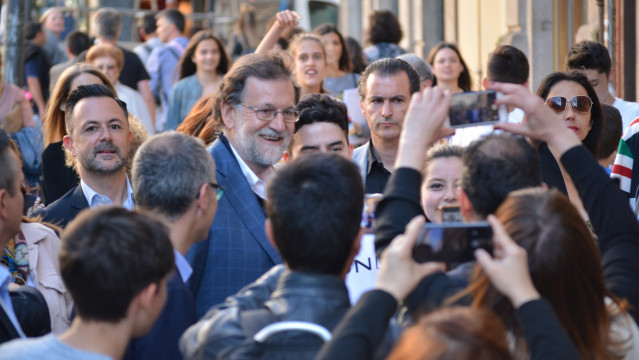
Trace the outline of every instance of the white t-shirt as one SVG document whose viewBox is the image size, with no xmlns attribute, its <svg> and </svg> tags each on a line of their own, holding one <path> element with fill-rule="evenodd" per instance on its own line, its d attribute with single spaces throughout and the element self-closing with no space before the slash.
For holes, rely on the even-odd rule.
<svg viewBox="0 0 639 360">
<path fill-rule="evenodd" d="M 615 101 L 612 106 L 614 106 L 621 113 L 623 126 L 623 133 L 627 129 L 631 122 L 639 116 L 639 103 L 626 101 L 622 99 L 615 97 Z"/>
</svg>

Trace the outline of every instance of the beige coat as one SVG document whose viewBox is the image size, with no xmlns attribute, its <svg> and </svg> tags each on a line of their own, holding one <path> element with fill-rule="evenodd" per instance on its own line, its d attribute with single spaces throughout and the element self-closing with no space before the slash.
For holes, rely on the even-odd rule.
<svg viewBox="0 0 639 360">
<path fill-rule="evenodd" d="M 44 297 L 48 305 L 51 318 L 51 325 L 53 334 L 60 334 L 70 327 L 70 316 L 73 304 L 70 293 L 67 290 L 60 275 L 58 254 L 60 246 L 60 240 L 53 230 L 39 223 L 21 223 L 21 230 L 25 237 L 28 249 L 29 265 L 29 277 L 37 287 Z"/>
</svg>

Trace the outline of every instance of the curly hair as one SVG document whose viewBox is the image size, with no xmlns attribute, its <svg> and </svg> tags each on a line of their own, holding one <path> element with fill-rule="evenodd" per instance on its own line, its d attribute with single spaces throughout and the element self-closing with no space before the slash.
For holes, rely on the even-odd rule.
<svg viewBox="0 0 639 360">
<path fill-rule="evenodd" d="M 401 41 L 403 34 L 401 27 L 397 18 L 394 13 L 388 10 L 376 10 L 369 17 L 369 27 L 367 31 L 368 43 L 375 44 L 383 42 L 398 44 Z"/>
</svg>

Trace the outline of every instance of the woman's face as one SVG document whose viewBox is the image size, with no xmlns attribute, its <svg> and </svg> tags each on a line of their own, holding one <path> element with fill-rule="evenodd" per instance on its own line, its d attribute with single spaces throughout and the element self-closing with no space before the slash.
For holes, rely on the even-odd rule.
<svg viewBox="0 0 639 360">
<path fill-rule="evenodd" d="M 216 41 L 212 39 L 207 39 L 200 41 L 195 50 L 192 60 L 196 66 L 197 70 L 212 73 L 216 72 L 221 59 L 220 50 Z"/>
<path fill-rule="evenodd" d="M 435 55 L 433 62 L 433 72 L 438 81 L 457 81 L 460 75 L 464 69 L 459 57 L 455 51 L 449 48 L 441 48 Z"/>
<path fill-rule="evenodd" d="M 459 182 L 462 170 L 462 160 L 458 157 L 445 157 L 431 160 L 426 167 L 426 175 L 421 188 L 422 207 L 428 219 L 433 222 L 441 223 L 441 206 L 458 206 L 458 198 Z"/>
<path fill-rule="evenodd" d="M 566 126 L 575 132 L 582 142 L 587 136 L 591 128 L 591 113 L 589 109 L 587 112 L 581 112 L 574 109 L 571 103 L 572 99 L 577 96 L 588 96 L 586 89 L 578 83 L 571 81 L 564 80 L 557 83 L 551 88 L 546 98 L 546 100 L 553 97 L 564 97 L 566 100 L 566 107 L 560 112 L 556 112 L 558 118 L 565 122 Z"/>
<path fill-rule="evenodd" d="M 103 56 L 95 59 L 92 64 L 102 72 L 110 81 L 114 86 L 118 80 L 120 73 L 120 69 L 118 68 L 116 60 L 110 56 Z"/>
<path fill-rule="evenodd" d="M 58 11 L 55 11 L 48 15 L 44 23 L 44 27 L 58 36 L 64 29 L 64 18 L 62 13 Z"/>
<path fill-rule="evenodd" d="M 299 43 L 295 53 L 295 75 L 298 82 L 302 88 L 311 88 L 320 86 L 325 76 L 326 64 L 327 66 L 326 59 L 324 55 L 323 46 L 314 40 L 304 40 Z"/>
<path fill-rule="evenodd" d="M 330 32 L 325 34 L 321 36 L 323 41 L 326 52 L 326 60 L 328 65 L 334 68 L 339 68 L 339 60 L 342 54 L 342 47 L 338 34 Z"/>
</svg>

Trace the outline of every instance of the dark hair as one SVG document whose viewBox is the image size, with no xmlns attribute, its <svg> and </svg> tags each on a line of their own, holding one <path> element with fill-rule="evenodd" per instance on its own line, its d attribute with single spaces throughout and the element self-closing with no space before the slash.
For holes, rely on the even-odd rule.
<svg viewBox="0 0 639 360">
<path fill-rule="evenodd" d="M 341 275 L 351 254 L 354 242 L 359 232 L 364 198 L 364 191 L 361 177 L 357 166 L 351 161 L 337 155 L 321 154 L 309 154 L 295 159 L 278 170 L 268 185 L 267 191 L 268 197 L 267 214 L 272 226 L 274 240 L 284 261 L 290 269 L 295 270 L 336 275 Z"/>
<path fill-rule="evenodd" d="M 620 301 L 605 287 L 602 264 L 596 243 L 582 218 L 568 198 L 557 190 L 545 190 L 540 187 L 512 192 L 495 213 L 512 239 L 527 252 L 528 266 L 533 284 L 543 298 L 549 301 L 562 327 L 571 338 L 583 358 L 600 359 L 616 358 L 614 352 L 622 350 L 620 344 L 610 338 L 611 316 L 605 303 L 606 296 L 614 301 L 609 310 L 616 309 L 615 313 L 625 313 L 626 304 Z M 503 319 L 508 328 L 514 332 L 517 348 L 522 349 L 523 335 L 510 301 L 495 288 L 480 267 L 476 267 L 469 289 L 474 296 L 473 306 L 491 309 Z"/>
<path fill-rule="evenodd" d="M 434 160 L 437 159 L 453 157 L 457 158 L 462 159 L 464 150 L 461 146 L 454 145 L 446 143 L 447 144 L 439 144 L 432 147 L 427 151 L 425 161 L 425 170 L 429 163 Z M 424 175 L 425 180 L 425 174 Z"/>
<path fill-rule="evenodd" d="M 525 54 L 515 47 L 508 45 L 503 45 L 496 48 L 489 56 L 487 64 L 487 79 L 491 81 L 518 84 L 523 84 L 528 80 L 530 68 L 528 60 Z"/>
<path fill-rule="evenodd" d="M 43 31 L 42 26 L 42 24 L 38 22 L 33 21 L 28 23 L 24 26 L 24 38 L 29 41 L 32 41 L 37 35 L 39 33 Z"/>
<path fill-rule="evenodd" d="M 342 51 L 338 63 L 339 69 L 346 72 L 352 72 L 352 64 L 349 56 L 348 47 L 345 42 L 343 37 L 335 25 L 329 23 L 325 23 L 316 27 L 312 32 L 321 36 L 331 33 L 337 34 L 341 45 Z"/>
<path fill-rule="evenodd" d="M 603 44 L 593 41 L 582 41 L 572 46 L 567 55 L 567 68 L 571 70 L 587 70 L 592 69 L 596 70 L 600 73 L 604 73 L 608 76 L 611 70 L 611 59 L 607 48 Z"/>
<path fill-rule="evenodd" d="M 63 71 L 55 85 L 53 92 L 47 104 L 46 110 L 46 114 L 42 123 L 43 141 L 45 147 L 54 142 L 62 141 L 63 137 L 68 134 L 66 130 L 65 119 L 65 112 L 64 110 L 71 87 L 71 83 L 79 76 L 86 73 L 93 75 L 101 79 L 104 85 L 106 86 L 115 94 L 116 92 L 109 80 L 103 73 L 93 66 L 86 63 L 76 63 Z"/>
<path fill-rule="evenodd" d="M 118 207 L 101 207 L 82 211 L 66 228 L 62 236 L 60 254 L 60 270 L 62 278 L 73 299 L 78 316 L 85 320 L 116 322 L 126 317 L 128 308 L 133 299 L 150 284 L 161 282 L 174 267 L 175 262 L 173 247 L 169 239 L 167 228 L 164 224 L 148 215 Z"/>
<path fill-rule="evenodd" d="M 341 102 L 325 94 L 310 94 L 303 97 L 295 108 L 300 112 L 299 120 L 295 123 L 295 132 L 299 131 L 304 126 L 318 122 L 323 122 L 336 124 L 343 132 L 348 144 L 348 116 L 346 106 Z"/>
<path fill-rule="evenodd" d="M 214 107 L 214 126 L 219 130 L 223 125 L 221 110 L 221 105 L 223 102 L 230 105 L 236 105 L 240 103 L 244 92 L 244 86 L 248 77 L 253 77 L 264 80 L 278 80 L 283 79 L 290 80 L 294 88 L 295 98 L 295 104 L 299 99 L 300 90 L 293 80 L 291 73 L 289 69 L 282 58 L 274 55 L 252 54 L 247 54 L 237 59 L 229 71 L 224 77 L 220 86 L 216 99 Z"/>
<path fill-rule="evenodd" d="M 65 125 L 67 134 L 72 134 L 72 119 L 73 111 L 77 103 L 84 98 L 97 97 L 107 97 L 112 99 L 119 105 L 123 112 L 124 118 L 128 120 L 128 113 L 126 103 L 116 97 L 109 88 L 101 84 L 91 84 L 87 85 L 81 85 L 70 93 L 67 98 L 65 109 Z"/>
<path fill-rule="evenodd" d="M 163 18 L 174 25 L 180 33 L 184 33 L 185 27 L 185 18 L 183 14 L 179 11 L 175 9 L 168 8 L 161 11 L 156 15 L 156 20 L 162 18 Z"/>
<path fill-rule="evenodd" d="M 457 46 L 454 44 L 447 42 L 439 42 L 432 48 L 429 54 L 428 59 L 428 63 L 432 66 L 434 66 L 434 60 L 436 55 L 440 50 L 445 49 L 450 49 L 454 51 L 457 55 L 461 64 L 462 64 L 463 69 L 459 76 L 458 81 L 458 85 L 462 90 L 467 91 L 471 91 L 472 87 L 472 83 L 469 71 L 467 66 Z M 434 86 L 437 85 L 437 78 L 435 77 L 432 85 Z"/>
<path fill-rule="evenodd" d="M 151 34 L 155 32 L 157 28 L 156 23 L 156 19 L 157 13 L 155 12 L 149 12 L 151 13 L 147 13 L 142 17 L 140 22 L 140 26 L 145 33 L 147 34 Z"/>
<path fill-rule="evenodd" d="M 345 41 L 347 45 L 351 62 L 353 65 L 352 72 L 354 73 L 361 74 L 365 69 L 368 64 L 368 60 L 364 57 L 362 49 L 358 41 L 350 36 L 346 37 Z"/>
<path fill-rule="evenodd" d="M 78 56 L 78 55 L 86 50 L 90 47 L 90 43 L 88 35 L 86 33 L 79 31 L 73 31 L 68 34 L 65 41 L 67 46 L 69 50 L 74 56 Z"/>
<path fill-rule="evenodd" d="M 463 167 L 461 179 L 461 186 L 473 207 L 474 212 L 478 215 L 484 217 L 495 212 L 500 205 L 511 191 L 529 187 L 541 186 L 542 180 L 542 174 L 538 155 L 532 147 L 523 138 L 507 134 L 491 134 L 471 143 L 464 151 L 463 158 Z"/>
<path fill-rule="evenodd" d="M 602 130 L 599 147 L 599 159 L 607 159 L 613 152 L 617 151 L 623 132 L 622 118 L 620 112 L 614 107 L 610 105 L 602 104 L 603 119 Z"/>
<path fill-rule="evenodd" d="M 420 77 L 410 64 L 402 60 L 393 58 L 385 58 L 376 61 L 367 66 L 358 82 L 358 91 L 361 99 L 363 100 L 366 96 L 366 90 L 367 80 L 370 74 L 374 74 L 381 77 L 393 75 L 400 72 L 404 72 L 408 76 L 410 87 L 410 93 L 412 94 L 420 90 Z"/>
<path fill-rule="evenodd" d="M 199 193 L 199 189 L 203 184 L 207 184 L 215 179 L 210 155 L 205 149 L 201 140 L 175 131 L 170 131 L 152 137 L 142 144 L 135 155 L 131 180 L 137 207 L 158 212 L 171 221 L 177 220 L 187 211 L 195 199 L 194 195 Z"/>
<path fill-rule="evenodd" d="M 388 10 L 378 10 L 372 12 L 369 17 L 369 27 L 367 31 L 368 42 L 371 44 L 375 44 L 384 42 L 396 44 L 400 42 L 403 36 L 402 30 L 398 20 L 394 13 Z"/>
<path fill-rule="evenodd" d="M 488 310 L 457 306 L 440 308 L 422 318 L 415 324 L 402 333 L 396 345 L 387 359 L 392 360 L 441 360 L 446 359 L 473 360 L 510 360 L 511 357 L 508 346 L 506 329 L 503 323 L 495 314 Z"/>
<path fill-rule="evenodd" d="M 180 72 L 180 80 L 188 76 L 195 74 L 197 69 L 195 64 L 192 59 L 199 44 L 205 40 L 214 40 L 218 47 L 218 51 L 220 55 L 220 59 L 216 70 L 221 75 L 227 73 L 230 62 L 223 43 L 219 38 L 215 36 L 211 30 L 202 30 L 193 35 L 186 49 L 177 66 Z"/>
<path fill-rule="evenodd" d="M 595 158 L 598 158 L 598 147 L 599 139 L 601 135 L 603 118 L 600 102 L 594 89 L 584 74 L 576 70 L 566 72 L 555 72 L 548 75 L 543 79 L 537 91 L 537 95 L 541 97 L 545 101 L 552 88 L 558 83 L 562 81 L 570 81 L 581 85 L 586 91 L 593 103 L 590 115 L 590 124 L 591 128 L 586 138 L 582 141 L 583 145 L 587 148 Z M 538 142 L 533 142 L 537 147 L 541 144 Z"/>
<path fill-rule="evenodd" d="M 4 129 L 0 128 L 0 168 L 3 170 L 0 173 L 0 189 L 5 189 L 9 195 L 13 197 L 15 194 L 16 185 L 15 184 L 19 169 L 18 163 L 10 158 L 10 153 L 13 152 L 20 158 L 19 152 L 15 152 L 16 146 L 12 145 L 12 141 L 7 133 Z"/>
</svg>

